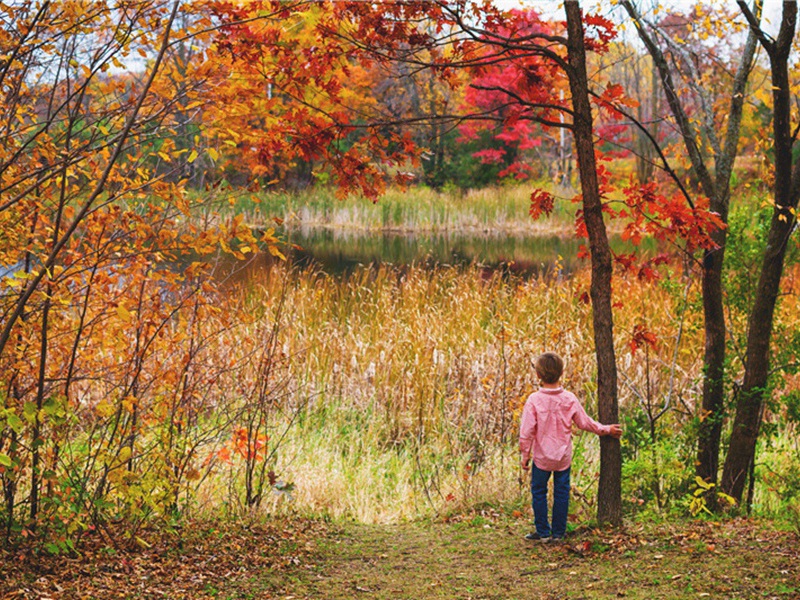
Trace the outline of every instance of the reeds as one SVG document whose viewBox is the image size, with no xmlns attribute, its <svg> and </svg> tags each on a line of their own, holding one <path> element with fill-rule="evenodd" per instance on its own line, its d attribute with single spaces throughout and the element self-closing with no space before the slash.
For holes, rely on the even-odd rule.
<svg viewBox="0 0 800 600">
<path fill-rule="evenodd" d="M 466 231 L 521 233 L 560 231 L 566 233 L 571 232 L 576 205 L 569 202 L 573 192 L 566 193 L 551 217 L 532 222 L 529 216 L 531 186 L 514 186 L 508 185 L 465 191 L 438 191 L 421 186 L 405 189 L 392 188 L 374 204 L 357 197 L 339 199 L 332 188 L 317 187 L 298 193 L 277 192 L 240 195 L 235 204 L 237 212 L 243 212 L 252 224 L 263 225 L 277 216 L 282 219 L 288 228 L 307 227 L 327 227 L 339 230 L 355 229 L 366 231 L 425 232 Z M 549 189 L 553 185 L 546 182 L 541 185 Z"/>
<path fill-rule="evenodd" d="M 591 312 L 581 298 L 588 287 L 588 273 L 582 270 L 570 278 L 543 276 L 526 280 L 476 268 L 364 267 L 341 279 L 310 271 L 274 273 L 254 287 L 256 297 L 268 298 L 287 293 L 284 319 L 280 326 L 281 344 L 300 395 L 289 403 L 302 414 L 282 443 L 275 469 L 294 483 L 293 504 L 306 510 L 371 522 L 438 515 L 486 502 L 520 505 L 526 496 L 527 485 L 517 482 L 516 436 L 520 410 L 528 394 L 536 388 L 532 359 L 544 350 L 555 350 L 567 359 L 563 385 L 577 393 L 591 414 L 596 414 Z M 626 384 L 621 390 L 621 404 L 636 411 L 647 379 L 662 400 L 667 389 L 684 403 L 691 402 L 699 389 L 698 332 L 695 314 L 680 314 L 682 298 L 667 287 L 634 279 L 619 281 L 617 295 L 631 310 L 621 310 L 617 325 L 619 356 Z M 591 510 L 597 443 L 592 436 L 578 437 L 574 481 L 578 509 Z M 634 326 L 645 321 L 659 336 L 658 348 L 648 348 L 650 371 L 645 373 L 643 354 L 631 354 L 627 344 Z M 683 334 L 678 340 L 679 320 L 684 320 Z"/>
</svg>

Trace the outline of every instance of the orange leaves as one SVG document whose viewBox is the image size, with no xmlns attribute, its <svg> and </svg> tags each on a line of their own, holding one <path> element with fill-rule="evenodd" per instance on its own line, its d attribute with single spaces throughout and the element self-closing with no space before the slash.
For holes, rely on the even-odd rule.
<svg viewBox="0 0 800 600">
<path fill-rule="evenodd" d="M 532 218 L 536 220 L 542 216 L 542 214 L 549 215 L 552 211 L 554 207 L 554 195 L 544 190 L 538 189 L 532 192 L 529 213 Z"/>
<path fill-rule="evenodd" d="M 267 456 L 269 436 L 262 433 L 255 433 L 250 431 L 245 427 L 237 427 L 233 432 L 230 439 L 214 454 L 218 459 L 227 464 L 231 464 L 235 456 L 237 456 L 248 461 L 263 461 Z"/>
<path fill-rule="evenodd" d="M 341 34 L 349 27 L 346 18 L 353 9 L 360 14 L 363 7 L 328 3 L 307 3 L 292 7 L 278 1 L 238 6 L 216 1 L 214 10 L 226 24 L 217 43 L 229 60 L 220 66 L 220 85 L 213 89 L 204 119 L 208 132 L 224 144 L 228 167 L 245 172 L 250 176 L 282 181 L 301 163 L 307 164 L 322 161 L 332 169 L 334 180 L 345 193 L 359 191 L 372 198 L 382 191 L 383 173 L 374 165 L 395 160 L 384 149 L 385 136 L 375 137 L 367 130 L 355 131 L 351 126 L 352 114 L 371 111 L 369 83 L 357 61 L 351 60 L 358 48 L 346 42 Z M 235 130 L 237 139 L 227 145 L 231 130 Z M 373 7 L 368 7 L 367 13 L 381 13 Z"/>
<path fill-rule="evenodd" d="M 640 104 L 635 99 L 627 95 L 622 85 L 609 83 L 603 91 L 594 101 L 602 108 L 605 109 L 610 117 L 616 120 L 624 119 L 623 115 L 614 108 L 620 106 L 630 108 L 636 107 Z"/>
<path fill-rule="evenodd" d="M 625 196 L 624 203 L 628 209 L 620 212 L 631 219 L 622 232 L 622 238 L 638 245 L 645 236 L 652 235 L 655 239 L 673 241 L 679 238 L 684 240 L 689 252 L 699 248 L 712 249 L 716 246 L 711 237 L 712 232 L 725 227 L 719 215 L 708 210 L 708 199 L 700 198 L 693 209 L 682 195 L 675 194 L 669 197 L 658 193 L 654 182 L 638 186 L 630 186 L 624 190 Z"/>
</svg>

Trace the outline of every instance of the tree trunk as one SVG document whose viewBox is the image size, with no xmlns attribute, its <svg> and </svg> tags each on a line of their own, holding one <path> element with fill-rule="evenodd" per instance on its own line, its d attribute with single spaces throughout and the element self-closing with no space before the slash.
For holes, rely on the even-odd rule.
<svg viewBox="0 0 800 600">
<path fill-rule="evenodd" d="M 703 262 L 702 289 L 705 340 L 704 353 L 704 372 L 698 441 L 696 475 L 707 482 L 716 484 L 719 465 L 719 454 L 724 411 L 724 386 L 726 343 L 726 328 L 723 303 L 723 292 L 722 274 L 724 254 L 725 232 L 721 231 L 719 236 L 720 249 L 706 251 Z M 707 500 L 711 507 L 715 506 L 713 493 Z"/>
<path fill-rule="evenodd" d="M 792 173 L 793 140 L 791 120 L 791 94 L 788 64 L 796 27 L 797 2 L 784 2 L 780 28 L 777 39 L 773 40 L 764 35 L 743 0 L 739 0 L 739 5 L 769 56 L 771 73 L 774 108 L 773 113 L 773 124 L 775 167 L 775 204 L 755 298 L 749 319 L 744 379 L 738 398 L 729 449 L 723 471 L 721 486 L 724 492 L 741 502 L 748 472 L 755 459 L 756 443 L 761 423 L 762 407 L 769 376 L 769 354 L 774 314 L 781 281 L 788 240 L 796 222 L 794 211 L 797 205 L 799 172 Z"/>
<path fill-rule="evenodd" d="M 748 36 L 732 86 L 728 123 L 723 145 L 714 156 L 714 176 L 708 168 L 695 138 L 696 133 L 677 93 L 668 62 L 656 41 L 648 32 L 645 21 L 632 2 L 625 0 L 623 6 L 636 24 L 638 34 L 647 48 L 659 75 L 667 101 L 679 127 L 695 178 L 699 182 L 701 190 L 710 200 L 710 209 L 718 214 L 723 223 L 727 223 L 730 199 L 730 180 L 737 151 L 747 82 L 758 43 L 757 37 L 753 31 Z M 702 405 L 699 412 L 700 419 L 696 474 L 709 483 L 717 484 L 721 436 L 724 416 L 726 327 L 723 303 L 723 268 L 727 229 L 722 229 L 711 233 L 717 249 L 706 251 L 703 261 L 702 282 L 704 328 L 705 337 Z M 716 496 L 712 494 L 707 500 L 709 507 L 714 508 Z M 709 140 L 715 133 L 707 128 L 704 132 Z M 760 19 L 761 7 L 756 3 L 756 19 Z"/>
<path fill-rule="evenodd" d="M 590 293 L 592 305 L 598 388 L 598 415 L 601 422 L 607 424 L 618 422 L 617 375 L 613 337 L 613 319 L 611 297 L 612 258 L 602 211 L 602 200 L 599 189 L 593 141 L 593 119 L 589 100 L 583 25 L 580 5 L 577 0 L 565 2 L 568 33 L 568 61 L 571 69 L 569 77 L 574 115 L 573 131 L 582 190 L 584 217 L 588 233 L 591 257 L 591 278 Z M 601 456 L 597 519 L 600 523 L 621 524 L 621 454 L 619 441 L 609 436 L 602 436 L 600 440 Z"/>
</svg>

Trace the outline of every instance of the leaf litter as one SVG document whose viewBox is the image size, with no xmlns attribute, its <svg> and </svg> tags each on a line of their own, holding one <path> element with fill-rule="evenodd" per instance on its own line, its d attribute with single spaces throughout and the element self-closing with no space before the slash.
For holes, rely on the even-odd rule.
<svg viewBox="0 0 800 600">
<path fill-rule="evenodd" d="M 781 531 L 769 523 L 739 518 L 720 522 L 680 521 L 668 524 L 635 524 L 617 530 L 580 527 L 562 543 L 534 543 L 523 540 L 531 524 L 523 518 L 481 513 L 441 522 L 422 522 L 393 525 L 331 524 L 320 521 L 291 518 L 253 524 L 191 523 L 170 532 L 145 531 L 140 543 L 112 546 L 99 536 L 85 540 L 76 556 L 51 556 L 26 549 L 4 550 L 0 555 L 0 598 L 178 598 L 293 598 L 445 599 L 488 600 L 591 598 L 771 598 L 783 600 L 800 598 L 800 540 L 797 533 Z"/>
<path fill-rule="evenodd" d="M 227 588 L 246 589 L 250 585 L 258 586 L 267 572 L 287 570 L 307 562 L 314 549 L 313 540 L 325 535 L 327 525 L 320 521 L 293 518 L 288 520 L 253 523 L 192 522 L 165 532 L 154 530 L 142 532 L 128 543 L 122 543 L 125 534 L 111 537 L 97 535 L 85 538 L 74 555 L 51 555 L 33 548 L 0 549 L 0 599 L 147 598 L 194 599 L 216 597 Z"/>
</svg>

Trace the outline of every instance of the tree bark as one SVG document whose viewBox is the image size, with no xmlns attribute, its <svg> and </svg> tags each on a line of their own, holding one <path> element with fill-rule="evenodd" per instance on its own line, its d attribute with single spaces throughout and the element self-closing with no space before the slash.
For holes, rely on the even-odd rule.
<svg viewBox="0 0 800 600">
<path fill-rule="evenodd" d="M 791 95 L 789 73 L 789 58 L 795 33 L 798 7 L 796 2 L 784 2 L 780 28 L 777 39 L 773 40 L 764 34 L 743 0 L 738 0 L 739 6 L 769 56 L 774 106 L 773 113 L 773 124 L 775 167 L 775 204 L 754 302 L 749 319 L 744 380 L 738 397 L 730 444 L 723 471 L 721 486 L 724 492 L 741 502 L 748 472 L 755 459 L 756 444 L 761 422 L 762 408 L 769 377 L 769 354 L 774 314 L 782 276 L 788 240 L 796 222 L 794 211 L 797 205 L 800 171 L 793 168 L 792 161 L 794 139 L 791 129 Z"/>
<path fill-rule="evenodd" d="M 625 0 L 622 4 L 636 25 L 637 31 L 653 60 L 670 108 L 681 132 L 694 175 L 710 202 L 710 209 L 718 214 L 723 223 L 727 223 L 730 199 L 730 180 L 737 152 L 746 86 L 758 43 L 755 33 L 751 31 L 747 39 L 732 87 L 728 122 L 723 147 L 715 146 L 714 177 L 706 164 L 695 138 L 696 133 L 677 93 L 668 62 L 661 49 L 645 27 L 645 21 L 632 2 Z M 706 481 L 716 484 L 718 479 L 720 447 L 725 409 L 725 383 L 726 329 L 723 301 L 723 268 L 727 229 L 720 229 L 711 234 L 717 248 L 705 252 L 702 265 L 702 292 L 705 342 L 704 349 L 704 373 L 697 453 L 696 474 Z M 712 509 L 715 505 L 715 494 L 706 499 Z M 761 11 L 760 2 L 756 2 L 755 9 L 759 20 Z M 710 138 L 716 133 L 705 130 L 706 135 Z"/>
<path fill-rule="evenodd" d="M 598 415 L 601 423 L 618 423 L 617 376 L 613 338 L 613 320 L 611 296 L 612 258 L 602 211 L 602 198 L 600 194 L 593 140 L 593 119 L 589 100 L 585 45 L 581 9 L 578 0 L 565 1 L 568 35 L 568 62 L 571 69 L 569 78 L 574 116 L 573 130 L 583 199 L 584 217 L 588 233 L 591 258 L 591 274 L 590 295 L 592 304 L 598 392 Z M 601 456 L 597 519 L 601 523 L 620 525 L 622 520 L 621 499 L 621 453 L 619 441 L 609 436 L 600 437 Z"/>
</svg>

